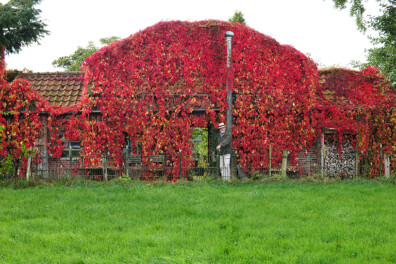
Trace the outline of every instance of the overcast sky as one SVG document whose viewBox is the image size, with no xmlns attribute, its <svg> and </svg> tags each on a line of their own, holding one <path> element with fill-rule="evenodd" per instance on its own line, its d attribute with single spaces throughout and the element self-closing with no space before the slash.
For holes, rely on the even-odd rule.
<svg viewBox="0 0 396 264">
<path fill-rule="evenodd" d="M 209 19 L 228 20 L 237 9 L 244 14 L 248 26 L 262 33 L 272 37 L 282 44 L 287 44 L 293 46 L 316 61 L 320 68 L 334 66 L 351 68 L 350 64 L 352 60 L 365 61 L 365 55 L 364 50 L 371 47 L 368 37 L 357 30 L 354 19 L 349 16 L 348 10 L 341 11 L 333 9 L 333 0 L 237 0 L 202 0 L 198 1 L 176 0 L 111 0 L 42 0 L 38 8 L 42 10 L 41 17 L 47 24 L 50 34 L 41 39 L 39 46 L 35 44 L 25 48 L 18 54 L 6 56 L 7 69 L 22 69 L 26 68 L 37 72 L 62 71 L 62 69 L 52 67 L 52 61 L 60 57 L 72 54 L 79 46 L 86 47 L 89 41 L 93 41 L 99 46 L 99 38 L 114 36 L 125 38 L 136 32 L 161 21 L 179 20 L 188 21 L 196 21 Z M 375 9 L 375 2 L 368 7 Z M 3 4 L 8 1 L 0 0 Z"/>
</svg>

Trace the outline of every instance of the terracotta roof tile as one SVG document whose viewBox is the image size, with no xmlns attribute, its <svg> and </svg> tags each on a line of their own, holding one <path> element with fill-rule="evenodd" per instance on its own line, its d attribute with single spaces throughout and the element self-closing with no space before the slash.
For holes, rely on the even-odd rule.
<svg viewBox="0 0 396 264">
<path fill-rule="evenodd" d="M 51 105 L 64 106 L 68 106 L 75 105 L 83 94 L 83 72 L 53 72 L 51 73 L 25 73 L 19 76 L 29 81 L 30 81 L 32 88 L 38 92 L 40 96 L 47 99 Z"/>
</svg>

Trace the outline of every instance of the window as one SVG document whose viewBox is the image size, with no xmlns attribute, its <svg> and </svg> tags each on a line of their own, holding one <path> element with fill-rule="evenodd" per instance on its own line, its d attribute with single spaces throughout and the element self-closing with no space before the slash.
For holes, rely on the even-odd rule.
<svg viewBox="0 0 396 264">
<path fill-rule="evenodd" d="M 64 132 L 61 132 L 60 135 L 61 140 L 62 138 L 62 142 L 64 146 L 64 147 L 62 151 L 62 158 L 79 157 L 79 152 L 81 151 L 81 147 L 79 142 L 77 141 L 70 141 L 65 139 Z"/>
<path fill-rule="evenodd" d="M 64 146 L 65 146 L 62 152 L 62 157 L 69 157 L 67 158 L 74 157 L 79 157 L 79 153 L 81 150 L 80 143 L 77 141 L 63 141 Z"/>
</svg>

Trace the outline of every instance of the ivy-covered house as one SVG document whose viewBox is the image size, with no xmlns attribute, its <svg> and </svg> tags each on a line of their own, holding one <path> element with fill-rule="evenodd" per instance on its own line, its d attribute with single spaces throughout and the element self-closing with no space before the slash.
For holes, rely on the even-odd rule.
<svg viewBox="0 0 396 264">
<path fill-rule="evenodd" d="M 227 93 L 230 88 L 233 92 L 233 146 L 236 150 L 239 165 L 245 173 L 268 173 L 281 163 L 286 164 L 284 156 L 288 156 L 293 169 L 303 167 L 303 173 L 331 173 L 323 169 L 330 147 L 325 151 L 324 145 L 328 140 L 319 134 L 333 134 L 334 143 L 339 145 L 349 140 L 354 149 L 358 145 L 360 154 L 366 155 L 373 150 L 379 154 L 379 146 L 389 155 L 391 149 L 385 141 L 395 142 L 393 121 L 394 94 L 374 67 L 358 72 L 339 69 L 318 71 L 315 63 L 303 54 L 290 46 L 280 44 L 275 40 L 241 24 L 210 20 L 190 23 L 178 21 L 162 22 L 103 48 L 86 59 L 83 66 L 84 76 L 79 73 L 30 73 L 22 75 L 42 97 L 47 99 L 50 111 L 41 113 L 43 128 L 36 145 L 43 149 L 39 152 L 68 156 L 81 144 L 84 166 L 97 166 L 105 155 L 114 160 L 114 166 L 123 167 L 123 147 L 141 143 L 140 158 L 148 162 L 151 155 L 170 156 L 168 166 L 188 167 L 193 164 L 189 161 L 179 159 L 179 153 L 192 155 L 191 145 L 192 129 L 212 127 L 209 133 L 209 143 L 218 123 L 225 122 L 227 107 Z M 234 31 L 231 68 L 226 61 L 227 47 L 224 33 Z M 128 155 L 136 151 L 128 147 Z M 351 171 L 356 174 L 357 170 L 355 166 Z M 384 129 L 382 135 L 375 132 Z"/>
<path fill-rule="evenodd" d="M 350 177 L 362 172 L 359 166 L 359 158 L 357 148 L 354 137 L 345 137 L 340 145 L 339 138 L 336 130 L 329 126 L 323 130 L 323 139 L 319 138 L 313 148 L 299 155 L 299 166 L 305 169 L 304 173 L 320 172 L 322 162 L 325 175 L 341 175 L 345 177 Z M 29 81 L 33 89 L 35 90 L 53 106 L 70 107 L 74 106 L 78 103 L 82 96 L 84 87 L 83 82 L 83 77 L 81 72 L 56 72 L 50 73 L 25 73 L 20 76 Z M 323 87 L 322 93 L 327 102 L 344 107 L 351 104 L 345 91 L 348 86 L 346 78 L 338 75 L 352 74 L 359 75 L 360 72 L 341 69 L 333 68 L 331 69 L 325 69 L 320 71 L 320 82 Z M 44 112 L 40 114 L 40 119 L 43 125 L 40 134 L 36 141 L 36 145 L 35 152 L 40 153 L 41 161 L 38 166 L 43 169 L 52 167 L 52 171 L 56 170 L 55 166 L 69 166 L 70 155 L 76 158 L 81 150 L 79 141 L 68 141 L 64 136 L 65 131 L 61 129 L 60 134 L 64 146 L 61 157 L 56 163 L 48 166 L 48 151 L 47 146 L 48 140 L 47 131 L 48 113 Z M 198 103 L 195 106 L 193 114 L 198 115 L 204 110 L 199 105 L 199 96 L 197 96 Z M 328 83 L 337 80 L 338 84 L 335 86 Z M 342 133 L 350 134 L 353 132 L 346 129 Z M 212 126 L 212 134 L 217 132 Z M 73 114 L 66 112 L 63 116 Z M 337 79 L 342 79 L 343 84 Z M 96 114 L 100 115 L 99 110 Z M 134 151 L 130 148 L 130 152 Z"/>
</svg>

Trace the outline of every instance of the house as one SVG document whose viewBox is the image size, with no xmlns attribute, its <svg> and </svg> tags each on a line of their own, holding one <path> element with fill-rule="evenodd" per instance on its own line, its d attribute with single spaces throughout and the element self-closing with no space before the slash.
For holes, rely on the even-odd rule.
<svg viewBox="0 0 396 264">
<path fill-rule="evenodd" d="M 210 20 L 190 23 L 180 21 L 162 22 L 103 48 L 87 58 L 83 66 L 86 73 L 84 80 L 89 83 L 86 97 L 82 91 L 82 99 L 87 109 L 81 113 L 85 123 L 82 137 L 89 164 L 98 163 L 104 155 L 110 155 L 120 164 L 122 156 L 122 146 L 128 136 L 134 142 L 140 140 L 144 142 L 142 152 L 145 157 L 154 154 L 175 156 L 181 148 L 186 153 L 191 151 L 191 127 L 221 122 L 225 120 L 227 90 L 230 86 L 235 93 L 233 113 L 235 118 L 235 140 L 233 145 L 238 151 L 239 156 L 259 155 L 268 157 L 268 150 L 278 153 L 289 151 L 294 158 L 302 148 L 310 148 L 321 127 L 338 131 L 356 133 L 359 124 L 372 125 L 356 119 L 356 113 L 363 114 L 358 103 L 364 103 L 367 110 L 380 103 L 386 103 L 380 95 L 374 69 L 367 69 L 358 74 L 326 75 L 324 85 L 319 84 L 318 71 L 315 63 L 293 47 L 280 44 L 275 40 L 241 24 Z M 225 53 L 227 49 L 224 33 L 230 30 L 235 33 L 235 40 L 232 71 L 226 66 Z M 78 100 L 70 87 L 60 91 L 58 83 L 68 79 L 60 77 L 53 82 L 60 94 L 65 94 L 68 100 Z M 49 93 L 48 101 L 54 103 L 62 101 L 57 93 Z M 255 160 L 254 166 L 266 168 L 268 158 Z M 318 144 L 320 156 L 320 168 L 324 163 L 323 144 Z M 102 119 L 92 120 L 85 113 L 101 114 Z M 365 99 L 371 90 L 377 90 L 372 94 L 378 101 Z M 368 149 L 366 141 L 362 141 L 363 151 Z M 63 111 L 59 115 L 74 114 Z M 53 83 L 44 81 L 44 87 Z M 374 85 L 363 79 L 367 77 Z M 75 109 L 72 102 L 69 110 Z M 53 90 L 47 87 L 41 91 Z"/>
</svg>

